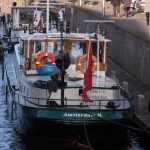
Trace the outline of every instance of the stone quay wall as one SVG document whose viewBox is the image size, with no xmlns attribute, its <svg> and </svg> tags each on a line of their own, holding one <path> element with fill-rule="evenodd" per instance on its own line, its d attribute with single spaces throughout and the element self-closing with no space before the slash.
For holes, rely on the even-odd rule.
<svg viewBox="0 0 150 150">
<path fill-rule="evenodd" d="M 109 47 L 110 58 L 117 64 L 126 71 L 132 76 L 140 82 L 142 83 L 149 88 L 150 88 L 150 41 L 145 37 L 140 34 L 131 32 L 125 28 L 125 24 L 124 26 L 117 25 L 116 23 L 100 23 L 100 30 L 102 31 L 106 30 L 106 37 L 111 40 L 112 40 L 112 42 Z M 100 19 L 100 14 L 95 11 L 90 11 L 86 9 L 79 7 L 71 7 L 70 16 L 69 14 L 71 25 L 71 29 L 75 32 L 81 32 L 85 33 L 86 32 L 90 33 L 95 32 L 97 27 L 96 27 L 98 23 L 89 23 L 82 21 L 85 20 L 93 20 L 102 19 L 101 17 Z"/>
</svg>

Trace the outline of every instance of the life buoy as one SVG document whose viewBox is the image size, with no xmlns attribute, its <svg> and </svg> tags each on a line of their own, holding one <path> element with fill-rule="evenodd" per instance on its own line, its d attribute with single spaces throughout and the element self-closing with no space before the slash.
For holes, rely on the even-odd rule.
<svg viewBox="0 0 150 150">
<path fill-rule="evenodd" d="M 46 57 L 48 57 L 51 61 L 51 63 L 55 63 L 55 58 L 52 54 L 48 53 L 43 53 L 39 54 L 36 60 L 36 66 L 37 70 L 40 66 L 42 66 L 41 60 Z"/>
<path fill-rule="evenodd" d="M 84 71 L 84 67 L 83 64 L 82 64 L 85 59 L 87 58 L 87 54 L 83 54 L 78 60 L 77 62 L 77 66 L 82 73 L 84 73 L 85 69 Z M 92 73 L 96 70 L 97 66 L 97 61 L 95 56 L 93 55 L 92 54 L 92 59 L 93 63 L 92 68 Z"/>
</svg>

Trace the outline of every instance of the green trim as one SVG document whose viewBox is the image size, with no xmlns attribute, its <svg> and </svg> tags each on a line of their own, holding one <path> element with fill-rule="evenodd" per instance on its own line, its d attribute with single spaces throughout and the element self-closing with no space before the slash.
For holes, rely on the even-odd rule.
<svg viewBox="0 0 150 150">
<path fill-rule="evenodd" d="M 101 110 L 76 110 L 60 109 L 48 109 L 50 108 L 45 109 L 39 108 L 35 108 L 27 107 L 20 105 L 21 106 L 23 111 L 22 111 L 25 116 L 30 118 L 39 119 L 55 120 L 66 121 L 93 121 L 110 120 L 115 120 L 130 119 L 132 118 L 132 114 L 130 109 L 122 110 L 105 110 L 107 111 Z"/>
</svg>

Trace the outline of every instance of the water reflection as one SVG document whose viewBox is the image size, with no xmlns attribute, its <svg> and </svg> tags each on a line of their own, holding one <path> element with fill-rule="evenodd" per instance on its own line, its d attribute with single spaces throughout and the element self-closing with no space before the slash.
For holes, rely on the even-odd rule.
<svg viewBox="0 0 150 150">
<path fill-rule="evenodd" d="M 52 149 L 57 150 L 82 150 L 86 149 L 87 150 L 87 146 L 91 143 L 91 147 L 95 150 L 149 150 L 150 148 L 150 142 L 149 144 L 150 139 L 145 135 L 143 133 L 135 132 L 129 130 L 127 131 L 127 135 L 122 138 L 117 139 L 113 137 L 103 136 L 100 138 L 95 140 L 91 139 L 90 140 L 88 144 L 87 140 L 82 140 L 82 142 L 79 142 L 73 139 L 64 139 L 60 140 L 60 138 L 56 138 L 54 139 L 42 136 L 29 136 L 31 135 L 21 136 L 15 132 L 13 123 L 10 119 L 10 115 L 9 106 L 5 99 L 5 88 L 4 83 L 1 79 L 1 72 L 0 74 L 0 150 L 48 150 Z"/>
<path fill-rule="evenodd" d="M 90 150 L 149 150 L 150 146 L 148 137 L 145 136 L 147 135 L 139 134 L 137 133 L 132 131 L 128 131 L 128 136 L 123 139 L 114 139 L 110 138 L 110 139 L 104 136 L 102 139 L 97 139 L 97 141 L 93 142 L 94 141 L 90 141 L 91 147 L 94 148 Z M 77 142 L 70 139 L 71 140 L 65 140 L 59 141 L 59 139 L 52 139 L 44 137 L 25 136 L 21 138 L 25 146 L 26 150 L 32 150 L 36 149 L 37 150 L 41 150 L 41 146 L 43 150 L 48 150 L 53 147 L 54 147 L 55 150 L 88 150 L 88 144 L 86 141 L 85 144 L 79 142 L 78 144 L 74 142 Z"/>
<path fill-rule="evenodd" d="M 5 100 L 4 83 L 1 79 L 1 72 L 0 75 L 0 150 L 24 150 L 24 145 L 23 145 L 21 140 L 19 136 L 17 135 L 13 129 L 12 122 L 10 120 L 9 113 L 8 104 Z"/>
</svg>

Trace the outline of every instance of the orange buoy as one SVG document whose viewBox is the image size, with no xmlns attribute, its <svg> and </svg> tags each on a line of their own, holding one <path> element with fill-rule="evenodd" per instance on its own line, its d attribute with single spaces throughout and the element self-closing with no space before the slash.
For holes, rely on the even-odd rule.
<svg viewBox="0 0 150 150">
<path fill-rule="evenodd" d="M 51 61 L 51 63 L 55 63 L 55 58 L 52 54 L 48 53 L 42 53 L 40 54 L 39 54 L 36 60 L 36 69 L 37 69 L 42 66 L 41 60 L 46 57 L 48 57 Z"/>
<path fill-rule="evenodd" d="M 77 66 L 82 73 L 84 73 L 84 69 L 83 62 L 87 57 L 87 54 L 83 54 L 78 60 L 77 62 Z M 95 56 L 93 55 L 92 54 L 92 59 L 93 63 L 92 68 L 92 72 L 93 74 L 96 69 L 97 67 L 97 60 Z"/>
</svg>

